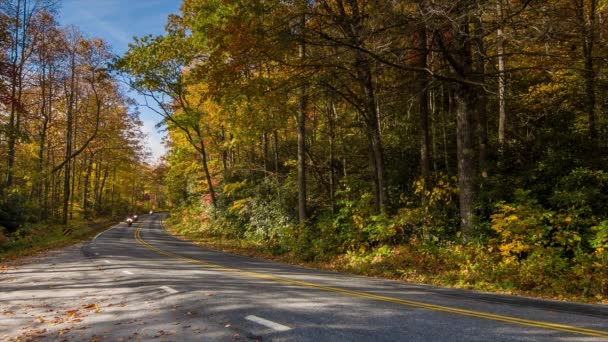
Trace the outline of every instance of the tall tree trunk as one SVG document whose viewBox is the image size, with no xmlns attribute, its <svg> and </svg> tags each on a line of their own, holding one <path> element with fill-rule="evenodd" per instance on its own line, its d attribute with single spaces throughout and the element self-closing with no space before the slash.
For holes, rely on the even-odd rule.
<svg viewBox="0 0 608 342">
<path fill-rule="evenodd" d="M 575 5 L 577 18 L 579 22 L 579 31 L 581 35 L 583 49 L 583 56 L 585 68 L 583 73 L 585 92 L 585 98 L 584 102 L 585 108 L 588 118 L 588 126 L 589 138 L 592 148 L 595 149 L 595 143 L 597 138 L 596 119 L 596 81 L 597 77 L 594 62 L 594 51 L 597 33 L 596 20 L 597 0 L 588 0 L 588 9 L 584 0 L 575 0 Z"/>
<path fill-rule="evenodd" d="M 95 163 L 95 181 L 93 189 L 94 189 L 94 201 L 93 210 L 94 212 L 98 212 L 99 205 L 98 200 L 100 193 L 101 180 L 102 172 L 102 156 L 103 152 L 100 152 L 96 162 Z"/>
<path fill-rule="evenodd" d="M 306 173 L 306 118 L 308 102 L 307 91 L 307 85 L 302 85 L 300 89 L 300 97 L 299 110 L 297 116 L 297 162 L 298 184 L 298 212 L 299 222 L 302 226 L 306 223 L 307 217 L 307 202 Z M 306 46 L 304 37 L 306 22 L 307 0 L 303 0 L 302 12 L 300 20 L 300 33 L 302 36 L 300 40 L 299 53 L 300 61 L 303 65 L 306 59 Z"/>
<path fill-rule="evenodd" d="M 429 121 L 429 105 L 428 76 L 424 71 L 417 76 L 418 80 L 419 108 L 419 125 L 420 147 L 420 164 L 421 176 L 426 179 L 430 176 L 430 152 Z M 426 27 L 422 26 L 418 31 L 418 52 L 419 56 L 418 63 L 418 67 L 423 68 L 427 68 L 428 64 L 427 33 Z"/>
<path fill-rule="evenodd" d="M 106 181 L 109 173 L 109 169 L 110 161 L 108 161 L 103 169 L 103 176 L 102 176 L 100 185 L 98 193 L 96 200 L 96 204 L 95 209 L 96 213 L 101 213 L 103 210 L 103 195 L 105 188 Z"/>
<path fill-rule="evenodd" d="M 477 113 L 476 122 L 477 126 L 476 131 L 478 139 L 478 166 L 480 173 L 483 178 L 486 178 L 488 174 L 487 167 L 487 146 L 488 142 L 487 129 L 487 97 L 486 92 L 482 89 L 476 92 L 476 115 Z M 484 34 L 481 17 L 481 14 L 477 14 L 475 20 L 475 41 L 474 58 L 476 79 L 479 84 L 485 84 L 485 58 L 486 54 L 485 49 L 485 45 L 483 40 Z"/>
<path fill-rule="evenodd" d="M 269 148 L 268 139 L 268 135 L 265 131 L 262 135 L 262 141 L 263 157 L 263 161 L 264 177 L 266 177 L 269 171 L 268 163 L 269 161 L 268 154 Z"/>
<path fill-rule="evenodd" d="M 74 157 L 71 163 L 72 165 L 71 188 L 70 203 L 70 207 L 69 220 L 73 219 L 74 206 L 76 199 L 75 193 L 76 189 L 76 180 L 78 164 L 77 161 L 77 157 Z M 77 138 L 78 126 L 78 117 L 77 113 L 74 113 L 73 123 L 74 127 L 73 130 L 73 141 L 72 145 L 75 146 L 78 142 Z M 75 99 L 74 107 L 77 108 L 78 106 L 78 99 Z M 78 181 L 80 182 L 80 177 L 78 177 Z"/>
<path fill-rule="evenodd" d="M 45 178 L 44 187 L 44 203 L 43 207 L 42 214 L 44 218 L 48 219 L 49 217 L 56 218 L 53 213 L 52 208 L 49 202 L 52 197 L 55 174 L 52 174 L 50 178 L 48 177 Z M 46 152 L 47 150 L 46 165 L 47 170 L 51 164 L 52 160 L 51 149 L 50 142 L 47 142 L 47 145 Z"/>
<path fill-rule="evenodd" d="M 72 156 L 72 145 L 74 105 L 75 97 L 75 82 L 76 64 L 75 51 L 72 51 L 70 58 L 70 73 L 71 71 L 70 81 L 68 102 L 66 110 L 66 130 L 65 137 L 66 141 L 65 152 L 64 179 L 63 210 L 63 214 L 62 223 L 66 225 L 68 221 L 70 194 L 71 189 L 70 184 L 70 179 Z"/>
<path fill-rule="evenodd" d="M 471 9 L 464 8 L 464 14 L 461 19 L 460 29 L 457 33 L 457 40 L 458 44 L 454 65 L 462 81 L 455 84 L 454 98 L 457 126 L 457 145 L 458 167 L 459 201 L 462 239 L 466 242 L 472 240 L 475 221 L 474 206 L 476 192 L 475 183 L 475 151 L 473 139 L 476 93 L 480 89 L 476 89 L 467 82 L 474 80 L 470 33 Z"/>
<path fill-rule="evenodd" d="M 226 142 L 226 135 L 224 126 L 221 126 L 221 137 L 222 143 L 221 152 L 221 156 L 223 171 L 224 180 L 227 180 L 229 174 L 228 167 L 228 148 Z"/>
<path fill-rule="evenodd" d="M 82 207 L 85 219 L 90 217 L 89 195 L 90 181 L 94 161 L 94 157 L 92 154 L 88 160 L 88 163 L 86 167 L 83 183 L 83 190 Z"/>
<path fill-rule="evenodd" d="M 330 175 L 329 179 L 330 195 L 330 200 L 331 208 L 332 212 L 336 212 L 335 194 L 336 188 L 336 172 L 335 149 L 335 124 L 337 117 L 337 112 L 333 98 L 330 102 L 330 107 L 328 112 L 329 130 L 329 163 Z"/>
<path fill-rule="evenodd" d="M 274 170 L 278 178 L 279 170 L 279 142 L 277 129 L 273 131 L 274 151 Z"/>
<path fill-rule="evenodd" d="M 112 182 L 110 200 L 110 204 L 112 215 L 116 215 L 117 214 L 115 204 L 116 184 L 117 166 L 115 165 L 113 166 L 112 175 Z"/>
<path fill-rule="evenodd" d="M 499 146 L 499 151 L 501 155 L 504 150 L 506 139 L 507 113 L 506 115 L 506 81 L 505 68 L 504 45 L 504 35 L 502 23 L 503 17 L 503 11 L 502 0 L 497 0 L 497 17 L 500 22 L 497 32 L 497 42 L 498 76 L 498 95 L 499 117 L 498 142 Z"/>
<path fill-rule="evenodd" d="M 473 126 L 473 111 L 472 89 L 465 85 L 458 85 L 454 94 L 455 107 L 457 120 L 457 143 L 458 165 L 459 197 L 461 228 L 463 238 L 466 242 L 471 239 L 474 225 L 474 197 L 475 199 L 474 164 L 475 156 L 472 136 Z"/>
<path fill-rule="evenodd" d="M 200 143 L 199 148 L 199 152 L 201 159 L 204 171 L 209 193 L 214 211 L 217 209 L 217 200 L 212 181 L 212 178 L 209 170 L 206 150 L 204 141 L 201 135 L 199 134 Z"/>
<path fill-rule="evenodd" d="M 448 112 L 452 112 L 452 95 L 450 87 L 446 92 L 443 85 L 441 87 L 441 100 L 442 106 L 441 110 L 442 130 L 443 149 L 443 153 L 446 175 L 450 175 L 449 158 L 448 147 L 447 130 L 448 130 L 446 117 Z"/>
<path fill-rule="evenodd" d="M 42 116 L 40 132 L 39 131 L 38 153 L 37 174 L 35 184 L 36 200 L 39 208 L 43 208 L 43 184 L 44 180 L 42 176 L 44 170 L 45 160 L 45 149 L 47 137 L 47 133 L 49 120 L 49 116 L 47 108 L 47 91 L 46 72 L 46 68 L 43 66 L 41 77 L 41 107 L 40 111 Z M 42 221 L 42 216 L 38 218 Z M 40 212 L 42 215 L 42 210 Z"/>
<path fill-rule="evenodd" d="M 16 123 L 21 110 L 21 103 L 17 100 L 20 96 L 21 90 L 18 85 L 22 76 L 22 67 L 19 62 L 20 58 L 19 52 L 20 38 L 19 34 L 22 23 L 20 16 L 21 10 L 21 1 L 18 1 L 16 10 L 15 21 L 15 29 L 12 41 L 11 52 L 11 92 L 9 122 L 7 138 L 8 151 L 7 156 L 7 172 L 5 184 L 7 188 L 13 185 L 15 154 L 16 143 L 18 135 L 17 127 Z M 23 30 L 23 35 L 25 35 L 25 30 Z"/>
<path fill-rule="evenodd" d="M 436 94 L 434 90 L 429 90 L 429 100 L 430 98 L 429 111 L 431 116 L 430 120 L 431 142 L 431 148 L 432 154 L 431 158 L 433 165 L 433 172 L 436 173 L 438 172 L 437 157 L 438 159 L 437 130 L 437 113 Z"/>
<path fill-rule="evenodd" d="M 364 113 L 362 113 L 365 120 L 370 151 L 371 151 L 371 158 L 374 184 L 376 189 L 374 194 L 376 209 L 380 212 L 386 212 L 388 208 L 387 183 L 383 147 L 378 119 L 378 115 L 370 62 L 362 53 L 358 53 L 357 58 L 358 71 L 357 71 L 359 84 L 363 95 L 363 107 Z"/>
</svg>

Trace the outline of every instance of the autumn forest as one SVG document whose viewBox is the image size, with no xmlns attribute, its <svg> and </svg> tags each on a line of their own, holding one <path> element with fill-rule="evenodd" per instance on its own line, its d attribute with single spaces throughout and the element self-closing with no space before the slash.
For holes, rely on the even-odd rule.
<svg viewBox="0 0 608 342">
<path fill-rule="evenodd" d="M 66 224 L 72 220 L 115 217 L 146 209 L 169 209 L 168 230 L 192 240 L 235 252 L 354 273 L 467 288 L 601 302 L 608 300 L 608 4 L 602 0 L 183 0 L 180 12 L 167 18 L 164 34 L 135 37 L 125 55 L 115 56 L 102 39 L 89 39 L 75 27 L 60 27 L 55 20 L 57 0 L 2 0 L 0 23 L 0 243 L 26 235 L 29 227 L 45 223 Z M 126 85 L 140 96 L 166 128 L 168 152 L 159 166 L 148 164 L 135 103 L 126 94 Z"/>
</svg>

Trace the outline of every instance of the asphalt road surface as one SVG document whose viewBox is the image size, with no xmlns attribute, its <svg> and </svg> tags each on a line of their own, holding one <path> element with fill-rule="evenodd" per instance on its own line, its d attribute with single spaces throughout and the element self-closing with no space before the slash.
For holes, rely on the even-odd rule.
<svg viewBox="0 0 608 342">
<path fill-rule="evenodd" d="M 334 341 L 608 341 L 608 306 L 566 303 L 443 288 L 325 272 L 232 255 L 199 247 L 173 237 L 163 230 L 162 214 L 144 215 L 131 227 L 120 224 L 101 234 L 87 244 L 62 250 L 0 272 L 0 340 L 13 341 L 39 340 L 46 341 Z"/>
</svg>

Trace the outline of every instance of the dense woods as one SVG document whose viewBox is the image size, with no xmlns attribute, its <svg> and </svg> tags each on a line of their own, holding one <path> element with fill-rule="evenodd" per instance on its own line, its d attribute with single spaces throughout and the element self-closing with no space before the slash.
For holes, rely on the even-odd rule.
<svg viewBox="0 0 608 342">
<path fill-rule="evenodd" d="M 464 0 L 438 1 L 336 0 L 326 1 L 222 0 L 185 0 L 180 15 L 170 16 L 164 35 L 137 38 L 115 67 L 131 76 L 131 86 L 155 100 L 169 129 L 166 186 L 181 227 L 202 234 L 247 242 L 276 255 L 335 264 L 368 273 L 388 274 L 408 279 L 520 291 L 534 291 L 602 298 L 608 296 L 608 210 L 606 66 L 607 2 L 596 0 Z"/>
<path fill-rule="evenodd" d="M 0 244 L 7 236 L 16 239 L 28 235 L 28 228 L 40 222 L 68 224 L 68 221 L 122 215 L 141 206 L 150 206 L 145 197 L 149 187 L 146 178 L 156 178 L 151 166 L 144 165 L 145 151 L 142 145 L 141 124 L 119 84 L 108 68 L 113 56 L 104 40 L 88 38 L 75 27 L 60 27 L 56 20 L 60 2 L 52 0 L 1 0 L 0 6 Z"/>
</svg>

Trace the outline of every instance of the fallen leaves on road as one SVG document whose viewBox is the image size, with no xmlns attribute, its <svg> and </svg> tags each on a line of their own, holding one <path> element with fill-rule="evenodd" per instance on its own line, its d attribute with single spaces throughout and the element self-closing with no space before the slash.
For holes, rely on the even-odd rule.
<svg viewBox="0 0 608 342">
<path fill-rule="evenodd" d="M 73 318 L 78 314 L 78 310 L 70 310 L 65 313 L 65 319 L 68 320 Z"/>
<path fill-rule="evenodd" d="M 157 338 L 168 335 L 172 335 L 176 334 L 176 331 L 174 330 L 168 331 L 168 332 L 163 330 L 159 330 L 156 335 L 153 336 L 153 338 Z"/>
<path fill-rule="evenodd" d="M 26 328 L 26 329 L 30 329 L 14 339 L 15 342 L 35 340 L 39 338 L 44 337 L 44 335 L 49 330 L 45 329 L 42 329 L 34 330 L 30 328 Z"/>
</svg>

